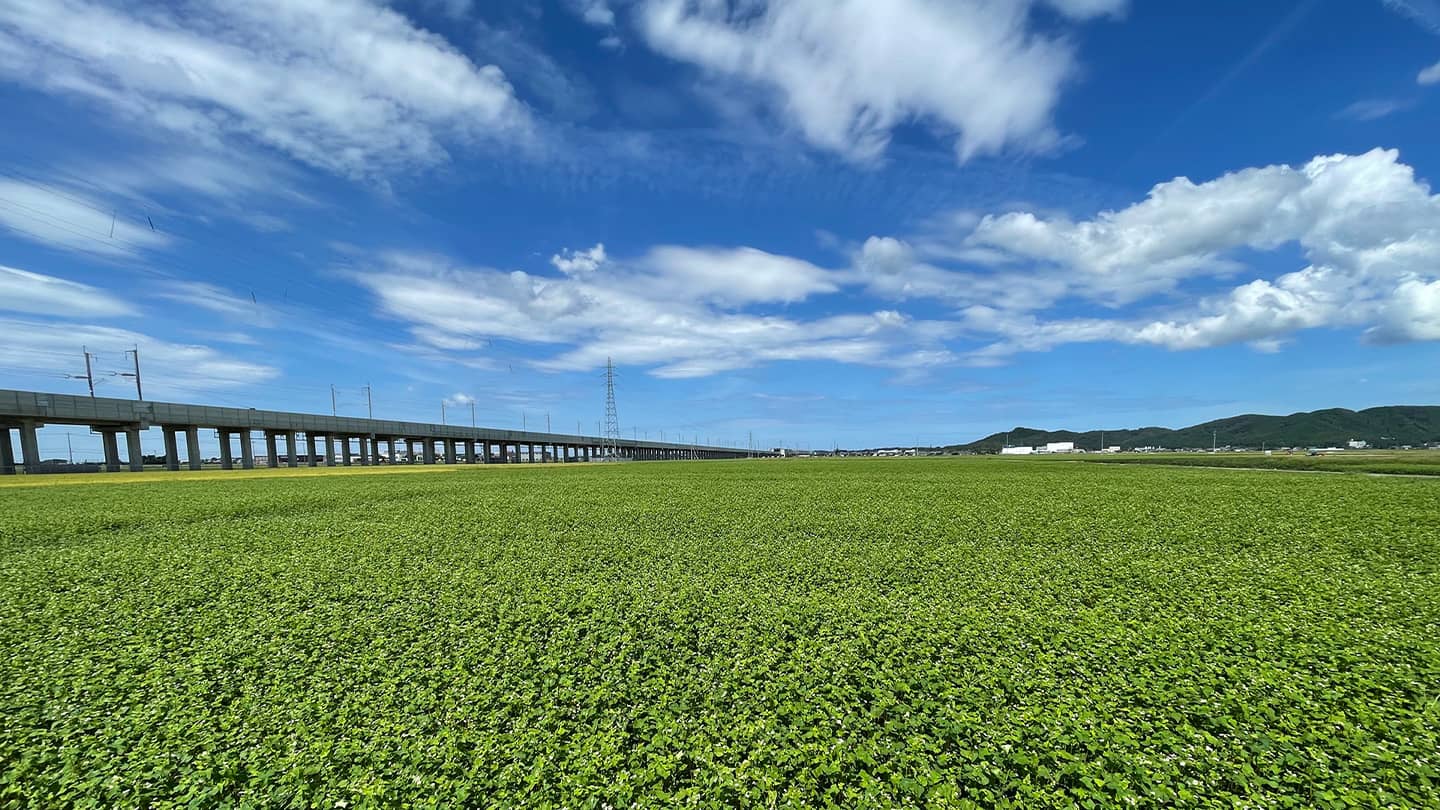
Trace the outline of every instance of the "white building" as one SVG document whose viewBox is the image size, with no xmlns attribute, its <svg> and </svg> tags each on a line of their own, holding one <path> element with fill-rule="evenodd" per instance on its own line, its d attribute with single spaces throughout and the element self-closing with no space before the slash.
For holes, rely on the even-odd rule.
<svg viewBox="0 0 1440 810">
<path fill-rule="evenodd" d="M 1035 448 L 1028 446 L 1015 446 L 1011 447 L 1002 447 L 1000 451 L 1001 455 L 1027 455 L 1035 453 Z"/>
<path fill-rule="evenodd" d="M 1072 441 L 1064 442 L 1051 442 L 1046 444 L 1042 452 L 1048 453 L 1068 453 L 1075 452 L 1075 443 Z"/>
<path fill-rule="evenodd" d="M 1369 446 L 1367 441 L 1352 439 L 1347 442 L 1347 448 L 1354 450 L 1366 449 Z"/>
</svg>

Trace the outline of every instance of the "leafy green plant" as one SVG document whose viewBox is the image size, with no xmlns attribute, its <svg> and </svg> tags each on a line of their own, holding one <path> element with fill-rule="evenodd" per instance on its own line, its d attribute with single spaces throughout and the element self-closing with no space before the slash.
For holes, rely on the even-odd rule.
<svg viewBox="0 0 1440 810">
<path fill-rule="evenodd" d="M 555 807 L 1054 807 L 1433 807 L 1440 792 L 1440 481 L 966 459 L 480 467 L 433 474 L 208 477 L 0 488 L 0 806 Z"/>
</svg>

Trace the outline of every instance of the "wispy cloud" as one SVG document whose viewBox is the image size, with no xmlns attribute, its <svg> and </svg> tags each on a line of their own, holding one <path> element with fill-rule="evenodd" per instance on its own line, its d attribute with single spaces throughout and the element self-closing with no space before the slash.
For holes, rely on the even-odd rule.
<svg viewBox="0 0 1440 810">
<path fill-rule="evenodd" d="M 130 304 L 107 292 L 91 286 L 55 277 L 0 265 L 0 310 L 63 317 L 113 317 L 133 315 L 137 312 Z"/>
<path fill-rule="evenodd" d="M 1382 0 L 1383 4 L 1401 14 L 1408 17 L 1420 25 L 1433 33 L 1440 34 L 1440 3 L 1435 0 Z"/>
<path fill-rule="evenodd" d="M 1336 113 L 1336 117 L 1359 121 L 1369 121 L 1376 120 L 1407 109 L 1413 106 L 1414 101 L 1406 99 L 1367 99 L 1354 102 Z"/>
<path fill-rule="evenodd" d="M 47 91 L 82 97 L 113 110 L 131 124 L 183 137 L 212 149 L 227 140 L 238 139 L 276 149 L 304 163 L 353 178 L 382 178 L 390 173 L 434 165 L 448 159 L 447 143 L 462 144 L 486 138 L 509 144 L 524 138 L 532 122 L 498 67 L 476 65 L 440 37 L 415 27 L 401 13 L 368 0 L 227 2 L 199 0 L 191 13 L 177 14 L 163 8 L 117 7 L 81 0 L 11 0 L 0 24 L 0 75 Z"/>
<path fill-rule="evenodd" d="M 170 241 L 168 237 L 132 221 L 129 216 L 121 217 L 101 201 L 78 190 L 54 184 L 33 183 L 0 178 L 0 225 L 22 238 L 61 249 L 114 257 L 134 257 L 149 249 L 164 247 Z"/>
<path fill-rule="evenodd" d="M 89 324 L 17 319 L 0 317 L 0 333 L 8 338 L 0 344 L 0 365 L 36 376 L 61 376 L 82 370 L 80 349 L 82 345 L 98 355 L 97 371 L 101 380 L 110 379 L 104 374 L 107 368 L 123 368 L 123 351 L 139 346 L 146 373 L 146 394 L 202 396 L 220 389 L 229 389 L 265 382 L 279 375 L 278 369 L 231 356 L 205 345 L 182 345 L 127 329 Z"/>
</svg>

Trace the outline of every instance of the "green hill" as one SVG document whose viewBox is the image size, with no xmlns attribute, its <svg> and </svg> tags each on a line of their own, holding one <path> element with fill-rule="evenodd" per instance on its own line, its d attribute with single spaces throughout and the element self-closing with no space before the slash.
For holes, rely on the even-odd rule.
<svg viewBox="0 0 1440 810">
<path fill-rule="evenodd" d="M 1284 447 L 1342 446 L 1351 439 L 1365 440 L 1374 446 L 1422 445 L 1440 441 L 1440 406 L 1385 406 L 1356 411 L 1338 408 L 1280 416 L 1249 414 L 1226 418 L 1179 429 L 1156 427 L 1103 431 L 1104 445 L 1132 449 L 1138 447 L 1162 447 L 1176 449 L 1210 448 L 1213 440 L 1221 446 Z M 1052 442 L 1074 441 L 1079 448 L 1096 450 L 1100 446 L 1102 431 L 1047 430 L 1018 427 L 1010 431 L 998 433 L 956 448 L 978 452 L 996 452 L 1005 445 L 1007 434 L 1011 445 L 1037 445 Z"/>
</svg>

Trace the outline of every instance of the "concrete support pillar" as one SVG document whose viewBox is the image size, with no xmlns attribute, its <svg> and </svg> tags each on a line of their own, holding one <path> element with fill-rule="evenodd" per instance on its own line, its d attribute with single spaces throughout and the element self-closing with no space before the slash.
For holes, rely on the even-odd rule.
<svg viewBox="0 0 1440 810">
<path fill-rule="evenodd" d="M 271 431 L 264 431 L 264 438 L 267 461 L 267 466 L 272 469 L 279 466 L 279 462 L 277 446 L 277 434 Z"/>
<path fill-rule="evenodd" d="M 142 472 L 144 468 L 143 451 L 141 444 L 141 433 L 138 427 L 126 428 L 128 466 L 131 472 Z"/>
<path fill-rule="evenodd" d="M 335 454 L 336 450 L 335 445 L 335 437 L 327 433 L 324 437 L 325 459 L 325 466 L 332 467 L 336 464 Z"/>
<path fill-rule="evenodd" d="M 254 457 L 252 435 L 252 431 L 248 429 L 237 431 L 240 439 L 241 459 L 241 463 L 242 469 L 250 470 L 254 468 Z"/>
<path fill-rule="evenodd" d="M 105 467 L 107 472 L 118 472 L 120 468 L 119 453 L 116 433 L 115 429 L 101 429 L 101 433 Z"/>
<path fill-rule="evenodd" d="M 38 425 L 32 420 L 25 420 L 19 425 L 19 433 L 24 470 L 28 473 L 38 473 L 40 469 L 39 465 L 41 460 L 38 448 L 38 436 L 37 431 Z"/>
<path fill-rule="evenodd" d="M 393 464 L 398 463 L 397 446 L 397 442 L 395 438 L 392 437 L 387 439 L 389 463 Z"/>
<path fill-rule="evenodd" d="M 467 439 L 463 441 L 464 459 L 465 463 L 469 464 L 473 464 L 477 463 L 476 450 L 476 444 L 474 440 Z"/>
<path fill-rule="evenodd" d="M 307 431 L 306 436 L 307 457 L 306 461 L 307 467 L 317 467 L 317 448 L 316 435 Z"/>
<path fill-rule="evenodd" d="M 360 466 L 369 466 L 371 462 L 369 451 L 369 446 L 368 437 L 361 435 L 358 439 L 358 460 Z"/>
<path fill-rule="evenodd" d="M 0 475 L 12 475 L 16 474 L 15 456 L 10 436 L 10 427 L 6 425 L 0 425 Z"/>
<path fill-rule="evenodd" d="M 233 469 L 233 465 L 231 435 L 229 431 L 221 429 L 217 431 L 219 440 L 221 467 L 224 471 Z"/>
<path fill-rule="evenodd" d="M 421 441 L 422 447 L 422 460 L 424 464 L 431 465 L 436 463 L 436 458 L 433 438 L 426 438 Z"/>
<path fill-rule="evenodd" d="M 457 453 L 456 440 L 447 438 L 443 440 L 444 456 L 446 464 L 452 465 L 457 463 Z"/>
<path fill-rule="evenodd" d="M 351 466 L 352 460 L 351 455 L 350 436 L 337 436 L 338 450 L 340 462 L 342 466 Z"/>
<path fill-rule="evenodd" d="M 165 462 L 165 466 L 168 471 L 179 471 L 179 466 L 177 432 L 175 429 L 168 427 L 162 427 L 162 432 L 164 440 Z"/>
<path fill-rule="evenodd" d="M 197 426 L 188 426 L 184 428 L 186 441 L 187 465 L 190 470 L 200 470 L 202 466 L 202 460 L 199 442 L 199 430 Z"/>
<path fill-rule="evenodd" d="M 299 466 L 297 435 L 295 431 L 287 431 L 285 435 L 287 462 L 288 467 L 294 468 Z"/>
</svg>

